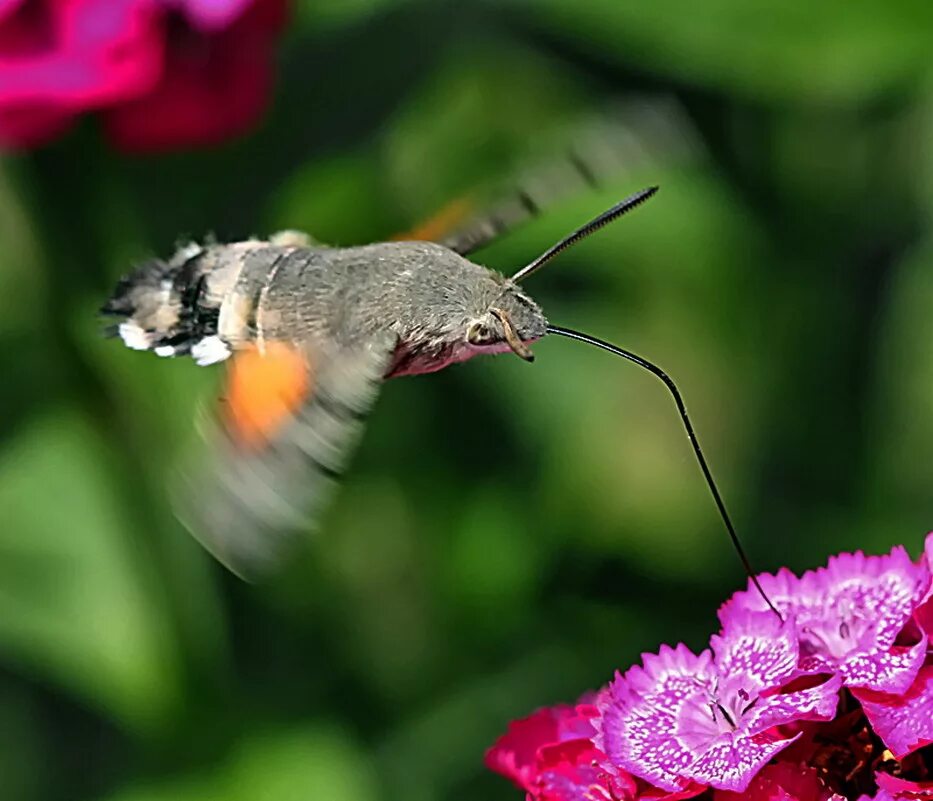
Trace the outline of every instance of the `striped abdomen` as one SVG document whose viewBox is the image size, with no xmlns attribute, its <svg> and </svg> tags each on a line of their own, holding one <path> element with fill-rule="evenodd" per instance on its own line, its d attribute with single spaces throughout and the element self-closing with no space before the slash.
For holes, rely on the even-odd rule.
<svg viewBox="0 0 933 801">
<path fill-rule="evenodd" d="M 102 314 L 121 319 L 107 332 L 121 338 L 128 347 L 139 350 L 150 350 L 163 357 L 190 355 L 202 366 L 228 358 L 232 343 L 253 336 L 255 325 L 255 312 L 261 292 L 269 281 L 277 259 L 307 244 L 307 239 L 286 231 L 267 242 L 252 240 L 224 245 L 185 245 L 168 261 L 154 259 L 146 262 L 119 282 L 113 294 L 101 310 Z"/>
</svg>

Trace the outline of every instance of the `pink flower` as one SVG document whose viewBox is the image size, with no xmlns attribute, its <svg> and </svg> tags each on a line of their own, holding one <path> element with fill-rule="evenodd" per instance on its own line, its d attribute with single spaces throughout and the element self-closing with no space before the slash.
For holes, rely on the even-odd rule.
<svg viewBox="0 0 933 801">
<path fill-rule="evenodd" d="M 843 797 L 833 793 L 824 785 L 815 769 L 802 764 L 793 764 L 786 761 L 768 765 L 760 771 L 744 793 L 736 793 L 728 791 L 715 791 L 713 801 L 771 801 L 843 801 Z"/>
<path fill-rule="evenodd" d="M 538 752 L 543 747 L 575 740 L 588 740 L 594 730 L 588 719 L 595 715 L 595 709 L 585 706 L 580 708 L 564 704 L 538 710 L 525 718 L 511 722 L 506 733 L 486 752 L 485 763 L 490 769 L 510 779 L 523 789 L 531 791 L 539 775 Z"/>
<path fill-rule="evenodd" d="M 241 15 L 253 0 L 161 0 L 164 6 L 182 11 L 193 26 L 200 29 L 210 31 L 224 28 L 233 23 L 235 19 Z"/>
<path fill-rule="evenodd" d="M 933 653 L 928 653 L 924 664 L 909 689 L 903 694 L 882 693 L 854 688 L 853 693 L 860 703 L 873 729 L 895 756 L 900 759 L 917 750 L 933 743 Z M 933 588 L 915 612 L 914 618 L 929 643 L 933 636 Z M 926 539 L 925 555 L 920 560 L 928 565 L 933 565 L 933 534 L 929 534 Z"/>
<path fill-rule="evenodd" d="M 157 82 L 162 70 L 162 22 L 159 10 L 151 0 L 73 0 L 69 2 L 51 2 L 47 0 L 7 0 L 0 8 L 0 145 L 32 147 L 62 132 L 83 111 L 116 103 L 150 90 Z"/>
<path fill-rule="evenodd" d="M 909 688 L 924 661 L 928 639 L 911 621 L 912 615 L 930 588 L 930 569 L 924 564 L 915 565 L 901 546 L 887 556 L 869 557 L 860 552 L 831 557 L 826 567 L 806 572 L 800 579 L 784 568 L 775 575 L 763 574 L 759 579 L 766 593 L 781 613 L 795 621 L 800 642 L 800 670 L 809 673 L 839 672 L 846 685 L 891 693 L 902 693 Z M 732 616 L 741 610 L 764 610 L 766 605 L 752 586 L 736 594 L 720 609 L 720 618 L 727 631 Z"/>
<path fill-rule="evenodd" d="M 933 581 L 926 596 L 915 612 L 914 616 L 917 623 L 930 639 L 933 639 Z M 933 531 L 927 535 L 925 542 L 925 550 L 920 560 L 921 564 L 925 565 L 929 572 L 933 575 Z"/>
<path fill-rule="evenodd" d="M 923 747 L 933 743 L 933 664 L 923 668 L 908 691 L 901 695 L 886 694 L 865 690 L 853 691 L 875 732 L 898 760 Z"/>
<path fill-rule="evenodd" d="M 730 617 L 730 630 L 711 639 L 711 648 L 696 656 L 682 644 L 675 648 L 663 647 L 658 655 L 644 655 L 643 666 L 632 667 L 623 675 L 618 675 L 598 704 L 602 715 L 595 743 L 614 765 L 661 788 L 674 792 L 696 784 L 743 793 L 762 766 L 799 736 L 778 728 L 796 721 L 830 719 L 835 712 L 841 680 L 837 677 L 797 689 L 784 688 L 797 673 L 798 647 L 793 621 L 781 623 L 771 614 L 736 610 Z"/>
<path fill-rule="evenodd" d="M 676 801 L 698 794 L 704 788 L 698 787 L 687 792 L 670 793 L 651 786 L 621 770 L 603 770 L 605 756 L 593 745 L 592 738 L 595 733 L 592 721 L 598 714 L 596 707 L 589 704 L 574 706 L 563 705 L 542 709 L 525 718 L 511 723 L 507 732 L 487 752 L 485 760 L 487 767 L 509 778 L 526 792 L 528 801 Z"/>
<path fill-rule="evenodd" d="M 487 752 L 485 760 L 487 767 L 509 778 L 527 793 L 528 798 L 537 801 L 612 801 L 616 798 L 610 790 L 608 776 L 596 767 L 597 760 L 603 756 L 597 752 L 591 741 L 594 730 L 590 720 L 597 715 L 596 708 L 588 704 L 576 706 L 562 705 L 542 709 L 523 719 L 511 722 L 507 731 Z"/>
<path fill-rule="evenodd" d="M 882 773 L 876 775 L 879 792 L 874 799 L 895 799 L 899 801 L 922 801 L 926 799 L 933 799 L 933 781 L 914 782 Z"/>
<path fill-rule="evenodd" d="M 165 71 L 153 89 L 107 111 L 104 125 L 112 140 L 125 151 L 159 151 L 194 145 L 209 145 L 246 131 L 259 119 L 268 104 L 273 80 L 273 58 L 274 48 L 285 19 L 285 0 L 254 0 L 235 20 L 220 12 L 225 8 L 238 10 L 245 4 L 240 0 L 230 0 L 226 3 L 188 0 L 182 4 L 196 15 L 197 26 L 191 27 L 178 21 L 169 25 L 166 40 Z"/>
<path fill-rule="evenodd" d="M 0 0 L 0 147 L 35 147 L 63 133 L 82 112 L 105 111 L 110 136 L 125 149 L 150 150 L 213 142 L 244 130 L 261 114 L 270 88 L 272 47 L 284 20 L 284 0 Z"/>
<path fill-rule="evenodd" d="M 752 590 L 736 594 L 720 611 L 723 629 L 698 656 L 682 645 L 644 656 L 641 664 L 619 674 L 591 703 L 545 710 L 513 725 L 487 757 L 490 765 L 516 780 L 527 792 L 528 801 L 641 801 L 702 796 L 709 801 L 933 801 L 933 651 L 928 644 L 933 635 L 933 533 L 919 564 L 912 564 L 902 547 L 881 558 L 848 553 L 830 559 L 826 567 L 798 578 L 785 569 L 761 582 L 787 618 L 779 621 Z M 837 704 L 844 681 L 850 684 L 841 706 Z"/>
</svg>

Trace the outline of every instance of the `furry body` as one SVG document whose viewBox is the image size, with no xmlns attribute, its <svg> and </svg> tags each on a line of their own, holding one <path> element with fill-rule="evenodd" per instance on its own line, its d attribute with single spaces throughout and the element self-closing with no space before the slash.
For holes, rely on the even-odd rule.
<svg viewBox="0 0 933 801">
<path fill-rule="evenodd" d="M 167 356 L 189 355 L 202 365 L 230 359 L 227 388 L 218 424 L 205 430 L 208 458 L 188 471 L 175 507 L 192 532 L 217 558 L 242 577 L 260 577 L 278 564 L 298 532 L 314 527 L 362 431 L 364 419 L 385 377 L 431 372 L 481 353 L 512 351 L 530 360 L 526 344 L 545 335 L 547 322 L 537 305 L 511 281 L 440 245 L 421 241 L 383 243 L 351 248 L 323 248 L 290 234 L 269 240 L 182 248 L 169 261 L 151 260 L 121 281 L 102 312 L 121 319 L 112 330 L 129 347 Z"/>
<path fill-rule="evenodd" d="M 472 321 L 483 320 L 492 306 L 506 310 L 521 340 L 534 341 L 545 334 L 546 321 L 539 307 L 511 281 L 438 244 L 426 242 L 393 242 L 346 248 L 310 247 L 278 244 L 271 242 L 248 241 L 224 245 L 186 246 L 167 262 L 149 261 L 122 281 L 103 312 L 125 318 L 116 330 L 130 348 L 152 350 L 162 356 L 192 355 L 201 365 L 221 360 L 246 344 L 319 338 L 340 347 L 352 347 L 378 334 L 390 333 L 397 338 L 397 349 L 386 376 L 429 372 L 480 353 L 507 351 L 502 338 L 477 347 L 464 337 Z"/>
</svg>

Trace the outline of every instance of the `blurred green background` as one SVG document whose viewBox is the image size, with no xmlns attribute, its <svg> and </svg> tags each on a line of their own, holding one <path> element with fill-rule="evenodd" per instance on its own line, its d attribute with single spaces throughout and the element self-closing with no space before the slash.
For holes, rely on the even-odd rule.
<svg viewBox="0 0 933 801">
<path fill-rule="evenodd" d="M 704 646 L 719 602 L 744 582 L 665 390 L 650 375 L 565 339 L 542 341 L 533 367 L 507 355 L 387 384 L 348 479 L 310 556 L 283 579 L 256 587 L 239 583 L 208 558 L 171 515 L 164 492 L 178 453 L 193 442 L 195 413 L 217 395 L 221 370 L 135 353 L 100 337 L 96 311 L 118 276 L 148 254 L 168 255 L 185 236 L 237 239 L 295 226 L 336 245 L 378 240 L 411 226 L 463 192 L 491 193 L 585 116 L 632 99 L 674 112 L 680 147 L 657 147 L 598 191 L 578 194 L 475 257 L 508 273 L 624 194 L 656 182 L 663 189 L 646 207 L 560 258 L 527 284 L 554 321 L 600 335 L 656 360 L 679 381 L 711 464 L 757 567 L 814 567 L 838 549 L 918 548 L 933 519 L 933 138 L 933 5 L 927 2 L 676 0 L 550 0 L 491 3 L 322 0 L 299 5 L 283 47 L 275 107 L 256 134 L 217 150 L 143 159 L 115 155 L 90 121 L 55 146 L 1 163 L 0 193 L 0 798 L 19 800 L 181 801 L 518 799 L 520 792 L 482 769 L 482 753 L 511 718 L 593 688 L 662 641 Z"/>
</svg>

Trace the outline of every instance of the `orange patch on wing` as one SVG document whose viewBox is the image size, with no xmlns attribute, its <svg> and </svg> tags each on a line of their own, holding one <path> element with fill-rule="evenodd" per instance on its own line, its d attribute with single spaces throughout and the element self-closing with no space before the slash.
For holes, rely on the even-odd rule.
<svg viewBox="0 0 933 801">
<path fill-rule="evenodd" d="M 395 241 L 436 241 L 442 239 L 467 217 L 473 206 L 467 199 L 461 198 L 446 205 L 437 213 L 413 229 L 391 237 Z"/>
<path fill-rule="evenodd" d="M 248 447 L 260 447 L 270 440 L 282 426 L 296 411 L 312 390 L 312 374 L 306 356 L 295 347 L 279 342 L 266 343 L 263 354 L 254 346 L 237 352 L 230 360 L 225 412 L 225 419 L 228 429 L 239 444 Z"/>
</svg>

